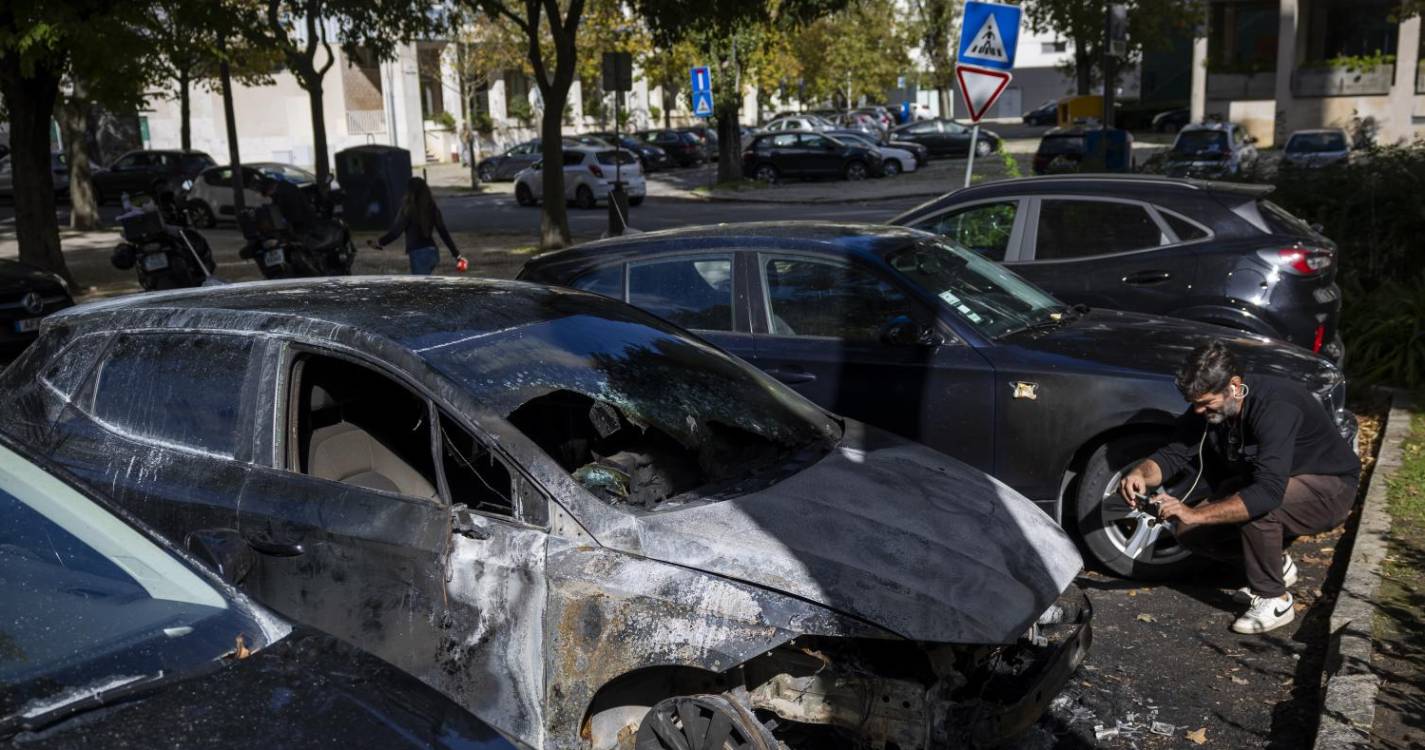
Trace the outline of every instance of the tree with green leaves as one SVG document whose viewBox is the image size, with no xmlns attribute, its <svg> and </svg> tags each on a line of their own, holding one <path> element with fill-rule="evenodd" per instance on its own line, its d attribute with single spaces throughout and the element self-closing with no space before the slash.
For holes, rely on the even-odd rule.
<svg viewBox="0 0 1425 750">
<path fill-rule="evenodd" d="M 570 88 L 577 72 L 578 34 L 585 9 L 585 0 L 492 0 L 464 0 L 468 7 L 511 26 L 524 36 L 527 59 L 543 103 L 540 127 L 542 166 L 542 207 L 540 247 L 544 249 L 563 248 L 571 242 L 565 198 L 562 146 L 562 126 Z"/>
<path fill-rule="evenodd" d="M 1091 93 L 1095 81 L 1103 81 L 1102 54 L 1105 39 L 1107 4 L 1104 0 L 1035 0 L 1024 4 L 1025 21 L 1028 27 L 1040 33 L 1055 32 L 1072 42 L 1074 54 L 1070 72 L 1075 79 L 1077 94 L 1084 95 Z M 1174 38 L 1194 34 L 1205 18 L 1207 0 L 1126 0 L 1128 23 L 1127 58 L 1136 60 L 1144 50 L 1159 49 Z M 1118 65 L 1115 71 L 1120 72 L 1128 66 Z"/>
<path fill-rule="evenodd" d="M 102 80 L 105 87 L 117 79 L 96 67 L 108 63 L 119 69 L 126 61 L 117 59 L 132 51 L 123 41 L 134 27 L 135 6 L 103 0 L 6 0 L 0 4 L 0 93 L 4 99 L 9 119 L 16 230 L 20 260 L 73 281 L 60 247 L 55 208 L 55 189 L 52 170 L 50 124 L 66 78 L 76 74 L 83 85 Z M 83 96 L 99 95 L 99 89 L 81 90 Z M 106 96 L 117 92 L 104 90 Z"/>
<path fill-rule="evenodd" d="M 930 63 L 929 80 L 937 94 L 940 112 L 947 117 L 952 109 L 952 92 L 955 85 L 955 53 L 951 46 L 957 43 L 957 23 L 963 11 L 964 0 L 912 0 L 912 35 L 918 39 L 922 52 Z"/>
<path fill-rule="evenodd" d="M 249 42 L 255 48 L 277 50 L 303 90 L 308 94 L 313 133 L 314 169 L 321 187 L 330 173 L 330 158 L 324 112 L 324 77 L 337 61 L 332 36 L 338 35 L 338 47 L 349 55 L 361 50 L 380 59 L 391 59 L 400 45 L 443 28 L 448 19 L 440 14 L 437 8 L 420 0 L 265 0 L 265 24 L 260 29 L 248 28 Z"/>
<path fill-rule="evenodd" d="M 906 50 L 911 46 L 910 31 L 901 20 L 900 7 L 892 0 L 853 0 L 846 8 L 810 23 L 796 33 L 793 44 L 808 96 L 812 100 L 840 101 L 848 108 L 864 96 L 878 101 L 886 91 L 894 87 L 897 79 L 911 64 Z"/>
<path fill-rule="evenodd" d="M 847 0 L 783 0 L 773 3 L 756 0 L 708 0 L 694 4 L 679 0 L 634 0 L 633 5 L 652 31 L 656 45 L 667 45 L 688 40 L 699 50 L 711 71 L 719 145 L 718 181 L 733 181 L 741 178 L 741 138 L 739 122 L 742 99 L 751 77 L 745 77 L 749 60 L 758 58 L 755 51 L 763 49 L 777 34 L 806 24 L 845 6 Z"/>
</svg>

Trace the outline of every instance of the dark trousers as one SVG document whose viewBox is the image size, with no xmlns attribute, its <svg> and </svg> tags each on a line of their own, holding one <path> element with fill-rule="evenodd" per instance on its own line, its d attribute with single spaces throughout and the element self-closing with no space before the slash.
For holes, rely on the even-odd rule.
<svg viewBox="0 0 1425 750">
<path fill-rule="evenodd" d="M 436 247 L 410 249 L 408 253 L 411 275 L 431 275 L 439 262 L 439 253 Z"/>
<path fill-rule="evenodd" d="M 1352 510 L 1357 487 L 1357 478 L 1328 475 L 1300 475 L 1289 478 L 1281 505 L 1261 517 L 1243 524 L 1219 524 L 1193 527 L 1178 535 L 1179 542 L 1194 552 L 1210 558 L 1243 563 L 1249 587 L 1255 595 L 1268 598 L 1282 596 L 1286 591 L 1283 579 L 1282 556 L 1286 538 L 1326 532 L 1342 524 Z"/>
</svg>

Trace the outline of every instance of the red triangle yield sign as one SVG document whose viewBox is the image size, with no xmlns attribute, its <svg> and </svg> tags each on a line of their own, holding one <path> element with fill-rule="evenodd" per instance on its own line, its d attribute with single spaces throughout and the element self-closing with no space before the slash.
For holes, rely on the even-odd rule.
<svg viewBox="0 0 1425 750">
<path fill-rule="evenodd" d="M 969 119 L 973 122 L 978 122 L 1006 88 L 1012 78 L 1012 73 L 956 64 L 956 74 L 963 97 L 969 110 Z"/>
</svg>

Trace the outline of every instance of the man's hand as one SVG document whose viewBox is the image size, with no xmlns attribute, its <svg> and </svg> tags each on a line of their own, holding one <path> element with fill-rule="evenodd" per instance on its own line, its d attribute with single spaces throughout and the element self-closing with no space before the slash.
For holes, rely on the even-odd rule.
<svg viewBox="0 0 1425 750">
<path fill-rule="evenodd" d="M 1135 469 L 1127 474 L 1120 482 L 1119 493 L 1131 508 L 1138 508 L 1138 497 L 1146 495 L 1147 485 L 1146 478 Z"/>
<path fill-rule="evenodd" d="M 1155 498 L 1158 505 L 1158 518 L 1165 522 L 1172 522 L 1180 529 L 1186 526 L 1194 525 L 1198 522 L 1197 513 L 1194 508 L 1185 504 L 1178 499 L 1166 494 L 1160 494 Z"/>
</svg>

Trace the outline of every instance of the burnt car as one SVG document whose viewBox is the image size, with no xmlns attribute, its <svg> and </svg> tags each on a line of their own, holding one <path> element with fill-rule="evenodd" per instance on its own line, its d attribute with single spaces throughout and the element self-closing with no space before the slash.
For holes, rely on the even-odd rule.
<svg viewBox="0 0 1425 750">
<path fill-rule="evenodd" d="M 1345 382 L 1339 367 L 1303 349 L 1235 330 L 1174 319 L 1065 304 L 980 254 L 924 232 L 895 227 L 805 222 L 777 222 L 694 227 L 599 241 L 531 259 L 520 278 L 567 285 L 620 298 L 692 330 L 833 411 L 918 441 L 995 476 L 1076 532 L 1095 561 L 1112 572 L 1144 579 L 1177 576 L 1194 561 L 1169 534 L 1143 553 L 1129 553 L 1147 523 L 1116 496 L 1119 472 L 1146 456 L 1169 437 L 1174 418 L 1186 408 L 1172 378 L 1191 348 L 1216 338 L 1234 349 L 1251 373 L 1293 378 L 1316 394 L 1345 435 L 1354 430 L 1354 417 L 1344 409 Z"/>
<path fill-rule="evenodd" d="M 43 316 L 74 305 L 67 282 L 61 276 L 24 263 L 7 259 L 0 259 L 0 362 L 7 361 L 16 355 L 36 338 Z"/>
<path fill-rule="evenodd" d="M 592 294 L 539 285 L 436 277 L 265 282 L 142 295 L 83 306 L 48 322 L 37 344 L 0 377 L 0 427 L 33 445 L 173 540 L 204 532 L 242 541 L 229 548 L 255 559 L 239 585 L 268 607 L 351 642 L 430 684 L 517 740 L 544 748 L 656 747 L 668 733 L 722 725 L 736 746 L 947 747 L 1011 735 L 1034 721 L 1083 657 L 1091 636 L 1088 602 L 1072 582 L 1082 562 L 1063 530 L 1007 486 L 927 448 L 824 412 L 749 365 L 634 307 Z M 722 749 L 725 736 L 670 746 Z"/>
<path fill-rule="evenodd" d="M 933 231 L 1000 263 L 1067 302 L 1178 317 L 1241 329 L 1287 341 L 1341 362 L 1346 348 L 1339 334 L 1341 291 L 1336 281 L 1339 256 L 1334 242 L 1269 199 L 1273 186 L 1149 177 L 1084 174 L 1005 180 L 954 191 L 894 217 L 889 223 Z"/>
<path fill-rule="evenodd" d="M 135 747 L 154 748 L 344 746 L 515 750 L 496 731 L 418 680 L 324 633 L 293 625 L 233 589 L 184 551 L 167 544 L 99 495 L 81 491 L 65 473 L 31 451 L 0 437 L 0 601 L 0 745 L 31 748 Z M 211 556 L 223 540 L 196 534 L 188 543 L 201 555 Z"/>
</svg>

